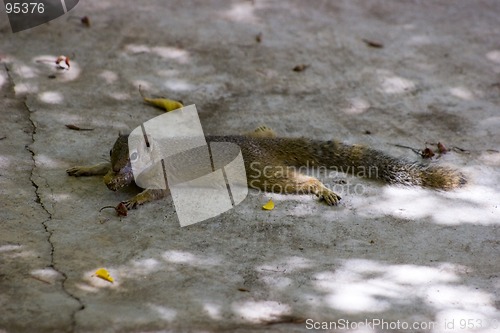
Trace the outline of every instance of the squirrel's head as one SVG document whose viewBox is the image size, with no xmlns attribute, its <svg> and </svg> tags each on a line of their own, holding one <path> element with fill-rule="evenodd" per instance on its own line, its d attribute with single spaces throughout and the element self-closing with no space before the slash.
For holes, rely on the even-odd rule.
<svg viewBox="0 0 500 333">
<path fill-rule="evenodd" d="M 111 170 L 104 177 L 104 182 L 109 189 L 115 191 L 132 183 L 134 178 L 130 161 L 128 143 L 129 134 L 122 134 L 120 133 L 118 138 L 115 142 L 112 149 L 110 150 Z"/>
</svg>

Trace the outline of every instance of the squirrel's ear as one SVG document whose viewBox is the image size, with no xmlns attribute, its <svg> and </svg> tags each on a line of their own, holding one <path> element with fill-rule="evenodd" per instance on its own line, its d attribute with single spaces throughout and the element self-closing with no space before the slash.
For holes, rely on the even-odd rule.
<svg viewBox="0 0 500 333">
<path fill-rule="evenodd" d="M 119 133 L 119 137 L 125 137 L 129 136 L 130 132 L 126 131 L 124 131 L 120 130 Z"/>
</svg>

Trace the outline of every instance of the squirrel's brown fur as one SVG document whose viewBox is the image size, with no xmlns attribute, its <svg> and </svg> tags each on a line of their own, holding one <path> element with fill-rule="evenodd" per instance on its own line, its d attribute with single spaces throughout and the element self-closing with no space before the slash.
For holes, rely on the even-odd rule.
<svg viewBox="0 0 500 333">
<path fill-rule="evenodd" d="M 264 126 L 244 136 L 208 136 L 206 142 L 231 142 L 237 144 L 240 148 L 244 159 L 249 187 L 281 193 L 313 193 L 331 205 L 336 205 L 341 198 L 316 178 L 297 171 L 299 167 L 333 169 L 337 171 L 386 182 L 407 185 L 416 185 L 433 189 L 450 190 L 464 185 L 467 181 L 463 174 L 455 170 L 441 166 L 431 166 L 392 157 L 382 152 L 359 145 L 349 145 L 334 141 L 321 141 L 302 138 L 275 138 L 274 132 Z M 87 167 L 77 167 L 66 170 L 69 175 L 77 176 L 105 174 L 104 180 L 109 189 L 116 190 L 134 182 L 129 156 L 127 135 L 120 135 L 110 153 L 111 163 Z M 159 190 L 146 190 L 125 203 L 128 208 L 134 208 L 142 203 L 163 197 L 169 191 Z"/>
</svg>

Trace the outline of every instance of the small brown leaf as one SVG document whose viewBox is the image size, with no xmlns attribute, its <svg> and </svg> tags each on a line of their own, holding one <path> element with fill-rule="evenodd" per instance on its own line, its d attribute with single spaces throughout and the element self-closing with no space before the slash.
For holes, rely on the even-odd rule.
<svg viewBox="0 0 500 333">
<path fill-rule="evenodd" d="M 305 70 L 305 69 L 309 67 L 309 65 L 307 64 L 298 64 L 300 65 L 296 65 L 293 69 L 293 71 L 297 72 L 301 72 Z"/>
<path fill-rule="evenodd" d="M 118 216 L 127 216 L 128 212 L 127 208 L 123 202 L 120 202 L 116 207 L 115 209 Z"/>
<path fill-rule="evenodd" d="M 91 131 L 95 129 L 92 128 L 81 128 L 78 126 L 71 124 L 66 124 L 65 126 L 69 129 L 80 131 Z"/>
<path fill-rule="evenodd" d="M 440 142 L 437 143 L 438 152 L 441 154 L 445 154 L 449 151 L 448 150 L 445 145 Z"/>
<path fill-rule="evenodd" d="M 375 48 L 383 48 L 384 46 L 383 44 L 375 41 L 373 41 L 366 39 L 362 39 L 363 42 L 370 47 Z"/>
<path fill-rule="evenodd" d="M 428 147 L 424 149 L 421 154 L 422 156 L 422 158 L 427 159 L 432 158 L 435 154 L 432 150 L 432 149 L 428 148 Z"/>
<path fill-rule="evenodd" d="M 265 321 L 264 323 L 267 325 L 283 324 L 287 323 L 294 324 L 301 324 L 306 322 L 306 318 L 301 317 L 292 315 L 281 315 L 279 317 Z"/>
<path fill-rule="evenodd" d="M 82 17 L 80 21 L 81 21 L 81 23 L 87 27 L 90 27 L 90 20 L 88 16 L 83 16 L 85 17 Z"/>
</svg>

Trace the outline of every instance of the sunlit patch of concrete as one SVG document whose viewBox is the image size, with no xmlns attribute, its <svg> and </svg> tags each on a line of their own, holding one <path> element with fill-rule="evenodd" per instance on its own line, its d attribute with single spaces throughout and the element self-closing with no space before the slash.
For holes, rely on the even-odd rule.
<svg viewBox="0 0 500 333">
<path fill-rule="evenodd" d="M 103 79 L 107 84 L 111 84 L 115 82 L 118 78 L 118 76 L 115 72 L 108 70 L 103 70 L 99 75 L 99 77 Z"/>
<path fill-rule="evenodd" d="M 471 91 L 464 87 L 453 87 L 449 89 L 451 94 L 454 96 L 464 100 L 472 100 L 474 99 L 474 95 Z"/>
<path fill-rule="evenodd" d="M 203 309 L 206 314 L 208 314 L 209 317 L 214 320 L 220 320 L 223 318 L 222 315 L 222 306 L 218 304 L 216 304 L 212 302 L 205 302 L 203 305 Z"/>
<path fill-rule="evenodd" d="M 410 37 L 407 43 L 410 45 L 420 46 L 425 45 L 429 45 L 433 43 L 430 37 L 426 35 L 414 35 Z"/>
<path fill-rule="evenodd" d="M 2 155 L 0 155 L 0 168 L 5 169 L 7 169 L 12 163 L 12 159 L 6 156 Z"/>
<path fill-rule="evenodd" d="M 0 248 L 0 253 L 3 252 L 8 252 L 22 249 L 22 245 L 14 244 L 8 244 L 6 245 L 1 245 Z"/>
<path fill-rule="evenodd" d="M 486 151 L 481 153 L 478 159 L 485 164 L 492 166 L 500 166 L 500 151 Z M 500 122 L 500 117 L 498 121 L 496 122 Z"/>
<path fill-rule="evenodd" d="M 255 14 L 255 10 L 256 8 L 255 3 L 249 1 L 245 2 L 237 3 L 231 5 L 231 8 L 226 11 L 222 14 L 222 17 L 226 18 L 232 21 L 239 22 L 250 23 L 254 24 L 259 22 L 258 18 Z"/>
<path fill-rule="evenodd" d="M 177 315 L 177 310 L 167 307 L 154 304 L 148 304 L 149 308 L 153 310 L 162 320 L 169 322 L 174 321 Z"/>
<path fill-rule="evenodd" d="M 500 65 L 500 50 L 495 50 L 488 52 L 486 55 L 487 59 L 488 59 L 496 63 L 499 63 Z"/>
<path fill-rule="evenodd" d="M 15 67 L 15 72 L 20 78 L 27 79 L 33 78 L 37 76 L 39 74 L 37 69 L 26 65 L 20 65 Z"/>
<path fill-rule="evenodd" d="M 334 271 L 325 271 L 314 274 L 314 287 L 320 292 L 324 293 L 323 302 L 334 309 L 350 313 L 383 312 L 391 309 L 400 304 L 411 304 L 419 300 L 425 301 L 429 306 L 440 310 L 447 309 L 477 310 L 485 315 L 495 316 L 494 300 L 491 295 L 483 291 L 468 287 L 460 284 L 462 275 L 467 274 L 468 269 L 462 265 L 443 263 L 433 267 L 405 264 L 401 265 L 391 264 L 364 259 L 347 259 L 341 261 L 341 266 Z"/>
<path fill-rule="evenodd" d="M 151 89 L 152 88 L 152 84 L 149 82 L 144 80 L 136 79 L 137 80 L 133 80 L 132 83 L 135 88 L 136 86 L 138 90 L 140 86 L 140 88 L 141 90 L 146 91 Z"/>
<path fill-rule="evenodd" d="M 246 301 L 244 302 L 238 302 L 232 304 L 232 310 L 241 316 L 243 320 L 253 323 L 257 323 L 262 322 L 271 321 L 282 316 L 289 314 L 291 310 L 289 305 L 274 301 Z"/>
<path fill-rule="evenodd" d="M 120 92 L 110 92 L 112 93 L 108 93 L 108 97 L 109 96 L 114 99 L 118 101 L 123 101 L 132 99 L 133 98 L 129 95 L 131 94 Z"/>
<path fill-rule="evenodd" d="M 168 89 L 179 92 L 193 90 L 195 87 L 191 84 L 186 81 L 187 80 L 177 79 L 169 79 L 165 81 L 164 80 L 163 86 Z"/>
<path fill-rule="evenodd" d="M 476 185 L 469 185 L 465 188 L 447 192 L 440 192 L 419 188 L 413 188 L 393 186 L 387 186 L 382 189 L 382 193 L 376 197 L 367 199 L 371 202 L 359 208 L 361 215 L 367 217 L 391 215 L 398 218 L 413 220 L 431 218 L 433 222 L 446 225 L 455 225 L 463 223 L 470 223 L 486 225 L 499 224 L 500 222 L 495 213 L 499 210 L 495 206 L 500 200 L 500 192 L 492 188 Z"/>
<path fill-rule="evenodd" d="M 357 97 L 350 100 L 350 104 L 348 108 L 343 109 L 343 113 L 344 112 L 348 114 L 360 114 L 366 111 L 370 107 L 370 103 L 364 99 Z"/>
<path fill-rule="evenodd" d="M 42 269 L 38 269 L 31 271 L 30 275 L 31 275 L 35 278 L 48 283 L 56 283 L 58 279 L 62 278 L 61 277 L 60 273 L 51 268 L 44 268 Z"/>
<path fill-rule="evenodd" d="M 47 92 L 43 92 L 39 93 L 39 99 L 43 102 L 50 104 L 60 104 L 64 101 L 64 97 L 63 96 L 60 92 L 54 91 L 45 91 Z"/>
<path fill-rule="evenodd" d="M 0 257 L 14 259 L 18 260 L 19 259 L 31 259 L 37 257 L 37 253 L 31 250 L 28 250 L 25 245 L 12 244 L 9 244 L 5 245 L 1 245 L 0 248 Z"/>
<path fill-rule="evenodd" d="M 185 50 L 175 47 L 156 46 L 151 49 L 152 52 L 162 57 L 163 58 L 176 61 L 184 64 L 189 62 L 190 61 L 189 52 Z"/>
<path fill-rule="evenodd" d="M 151 50 L 149 46 L 142 44 L 127 44 L 125 47 L 125 51 L 132 54 L 147 53 L 151 52 Z"/>
<path fill-rule="evenodd" d="M 188 63 L 190 61 L 190 57 L 189 52 L 180 48 L 168 46 L 155 46 L 151 47 L 147 45 L 143 44 L 127 44 L 125 47 L 125 51 L 130 54 L 152 53 L 161 57 L 165 59 L 172 60 L 182 64 Z"/>
<path fill-rule="evenodd" d="M 378 77 L 381 87 L 381 92 L 389 94 L 400 94 L 410 92 L 415 90 L 416 86 L 414 82 L 408 79 L 398 76 L 391 72 L 386 70 L 378 70 L 376 73 Z"/>
<path fill-rule="evenodd" d="M 1 90 L 3 86 L 7 81 L 7 76 L 0 72 L 0 90 Z"/>
<path fill-rule="evenodd" d="M 61 161 L 54 157 L 47 154 L 37 154 L 36 157 L 36 161 L 38 166 L 42 166 L 46 168 L 54 169 L 61 168 L 63 165 Z"/>
<path fill-rule="evenodd" d="M 167 251 L 163 253 L 162 258 L 166 261 L 170 263 L 179 264 L 186 264 L 192 266 L 199 267 L 216 266 L 220 265 L 222 261 L 219 258 L 209 257 L 204 258 L 204 257 L 197 256 L 189 252 L 183 251 L 177 251 L 171 250 L 173 251 Z"/>
<path fill-rule="evenodd" d="M 281 271 L 290 273 L 299 271 L 307 269 L 313 267 L 313 262 L 306 258 L 295 256 L 291 257 L 284 258 L 278 262 L 273 262 L 262 265 L 255 268 L 257 272 L 267 271 L 271 272 L 276 271 Z"/>
<path fill-rule="evenodd" d="M 23 95 L 31 93 L 37 93 L 38 91 L 38 86 L 36 83 L 24 82 L 19 82 L 21 83 L 17 83 L 14 87 L 14 89 L 16 96 L 21 95 Z"/>
</svg>

